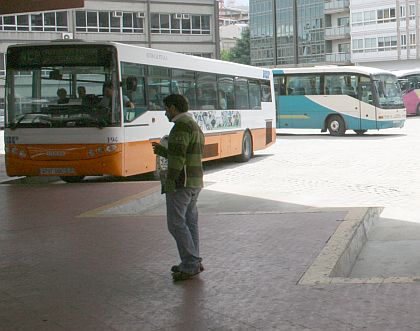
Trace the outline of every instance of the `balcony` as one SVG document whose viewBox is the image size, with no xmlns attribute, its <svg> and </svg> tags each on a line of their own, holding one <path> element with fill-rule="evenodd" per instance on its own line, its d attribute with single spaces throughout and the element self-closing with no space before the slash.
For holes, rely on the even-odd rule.
<svg viewBox="0 0 420 331">
<path fill-rule="evenodd" d="M 324 5 L 324 10 L 325 14 L 330 14 L 342 12 L 349 12 L 350 0 L 325 0 Z"/>
<path fill-rule="evenodd" d="M 328 40 L 347 39 L 351 38 L 350 37 L 350 27 L 348 26 L 339 26 L 335 27 L 326 27 L 325 30 L 325 39 Z"/>
<path fill-rule="evenodd" d="M 343 52 L 339 53 L 327 53 L 326 56 L 326 62 L 329 64 L 341 64 L 339 65 L 351 64 L 351 54 L 348 52 Z"/>
</svg>

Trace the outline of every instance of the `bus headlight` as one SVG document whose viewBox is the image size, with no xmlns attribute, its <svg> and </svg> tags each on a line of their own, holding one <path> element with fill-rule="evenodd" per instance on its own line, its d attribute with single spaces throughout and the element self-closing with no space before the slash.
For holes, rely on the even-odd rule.
<svg viewBox="0 0 420 331">
<path fill-rule="evenodd" d="M 102 147 L 98 147 L 96 151 L 99 155 L 100 154 L 104 153 L 104 148 Z"/>
<path fill-rule="evenodd" d="M 115 145 L 107 145 L 106 148 L 106 152 L 110 153 L 115 151 L 117 150 L 117 146 Z"/>
<path fill-rule="evenodd" d="M 89 149 L 88 152 L 88 154 L 90 157 L 94 157 L 96 154 L 94 150 L 93 149 Z"/>
<path fill-rule="evenodd" d="M 11 152 L 12 154 L 17 155 L 18 155 L 19 150 L 18 149 L 17 147 L 12 147 Z"/>
</svg>

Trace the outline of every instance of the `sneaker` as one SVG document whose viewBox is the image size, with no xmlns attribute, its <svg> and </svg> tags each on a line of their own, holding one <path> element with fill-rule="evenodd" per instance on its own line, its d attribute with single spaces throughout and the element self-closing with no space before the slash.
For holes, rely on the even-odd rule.
<svg viewBox="0 0 420 331">
<path fill-rule="evenodd" d="M 194 274 L 187 273 L 180 271 L 178 272 L 174 272 L 172 275 L 173 280 L 174 282 L 178 281 L 182 281 L 191 279 L 200 273 L 201 272 L 198 272 Z"/>
<path fill-rule="evenodd" d="M 181 272 L 179 265 L 175 265 L 171 267 L 171 272 L 174 273 Z M 204 268 L 201 262 L 199 264 L 199 272 L 203 272 L 204 270 Z"/>
</svg>

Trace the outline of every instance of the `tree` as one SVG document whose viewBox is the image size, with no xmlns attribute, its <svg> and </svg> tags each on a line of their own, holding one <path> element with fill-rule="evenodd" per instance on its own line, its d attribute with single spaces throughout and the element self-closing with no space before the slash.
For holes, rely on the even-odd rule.
<svg viewBox="0 0 420 331">
<path fill-rule="evenodd" d="M 231 50 L 227 51 L 222 51 L 221 55 L 221 59 L 232 62 L 244 64 L 250 64 L 250 33 L 249 28 L 244 28 L 241 34 L 241 38 L 237 40 L 236 44 Z"/>
</svg>

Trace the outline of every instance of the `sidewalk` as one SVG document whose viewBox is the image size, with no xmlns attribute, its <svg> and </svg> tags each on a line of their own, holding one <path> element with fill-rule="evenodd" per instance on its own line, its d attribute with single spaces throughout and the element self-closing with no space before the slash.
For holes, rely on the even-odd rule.
<svg viewBox="0 0 420 331">
<path fill-rule="evenodd" d="M 211 184 L 207 184 L 199 199 L 201 252 L 205 271 L 193 280 L 173 284 L 169 270 L 178 260 L 175 243 L 167 231 L 164 205 L 157 182 L 125 182 L 121 183 L 101 183 L 22 185 L 0 184 L 2 216 L 0 220 L 0 330 L 270 330 L 420 330 L 420 317 L 418 311 L 420 288 L 417 284 L 372 283 L 324 284 L 301 285 L 299 281 L 321 253 L 333 240 L 334 235 L 347 221 L 348 209 L 320 209 L 211 191 Z M 142 203 L 148 198 L 153 201 L 149 206 Z"/>
</svg>

